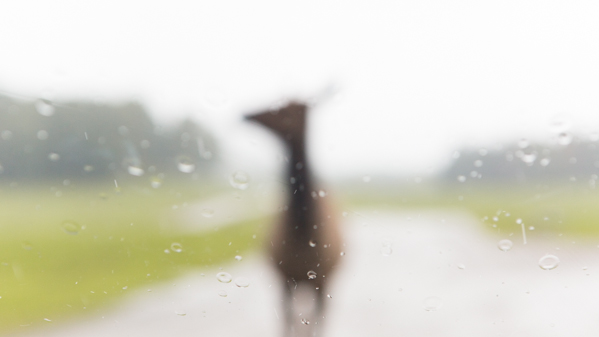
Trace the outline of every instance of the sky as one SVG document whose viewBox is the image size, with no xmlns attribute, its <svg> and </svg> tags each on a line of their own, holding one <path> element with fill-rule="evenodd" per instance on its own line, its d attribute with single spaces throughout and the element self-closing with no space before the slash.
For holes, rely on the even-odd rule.
<svg viewBox="0 0 599 337">
<path fill-rule="evenodd" d="M 430 175 L 447 167 L 455 150 L 465 147 L 493 147 L 500 143 L 524 138 L 551 141 L 556 137 L 551 125 L 564 120 L 572 132 L 584 136 L 599 130 L 599 7 L 598 1 L 466 1 L 293 1 L 267 0 L 245 1 L 15 1 L 4 1 L 0 17 L 0 90 L 17 95 L 58 99 L 85 98 L 96 100 L 135 99 L 144 103 L 159 122 L 168 123 L 188 116 L 212 129 L 221 144 L 223 160 L 240 169 L 261 166 L 275 167 L 283 151 L 270 135 L 242 121 L 242 115 L 290 99 L 311 99 L 326 91 L 335 93 L 318 103 L 311 115 L 309 152 L 317 172 L 325 176 L 348 175 Z"/>
</svg>

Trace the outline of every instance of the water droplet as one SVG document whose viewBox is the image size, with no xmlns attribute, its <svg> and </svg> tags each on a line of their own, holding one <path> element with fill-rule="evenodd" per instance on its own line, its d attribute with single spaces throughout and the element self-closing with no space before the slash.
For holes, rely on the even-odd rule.
<svg viewBox="0 0 599 337">
<path fill-rule="evenodd" d="M 517 224 L 521 224 L 522 223 L 522 219 L 521 218 L 517 218 L 516 221 Z"/>
<path fill-rule="evenodd" d="M 86 172 L 90 172 L 94 170 L 94 167 L 91 165 L 85 165 L 84 167 L 84 171 Z"/>
<path fill-rule="evenodd" d="M 236 255 L 235 258 L 235 260 L 240 261 L 244 258 L 240 255 Z"/>
<path fill-rule="evenodd" d="M 179 253 L 183 251 L 182 246 L 180 243 L 174 242 L 173 244 L 172 242 L 170 249 L 175 252 Z"/>
<path fill-rule="evenodd" d="M 226 291 L 224 290 L 220 290 L 216 293 L 221 297 L 227 297 L 228 295 Z"/>
<path fill-rule="evenodd" d="M 309 325 L 310 323 L 310 321 L 304 318 L 302 318 L 301 321 L 301 323 L 305 325 Z"/>
<path fill-rule="evenodd" d="M 316 279 L 317 275 L 318 274 L 314 271 L 311 270 L 307 272 L 307 275 L 310 280 Z"/>
<path fill-rule="evenodd" d="M 36 109 L 39 114 L 43 116 L 48 117 L 54 115 L 55 112 L 55 108 L 49 100 L 45 99 L 40 99 L 36 101 L 35 106 Z"/>
<path fill-rule="evenodd" d="M 37 133 L 37 138 L 40 140 L 47 140 L 48 136 L 48 132 L 45 130 L 39 130 Z"/>
<path fill-rule="evenodd" d="M 53 321 L 47 318 L 42 319 L 47 322 L 50 322 Z"/>
<path fill-rule="evenodd" d="M 345 252 L 341 251 L 343 252 L 340 252 L 340 256 L 345 256 Z"/>
<path fill-rule="evenodd" d="M 144 174 L 144 170 L 140 167 L 131 165 L 129 166 L 128 167 L 128 173 L 135 176 L 141 176 Z"/>
<path fill-rule="evenodd" d="M 31 243 L 27 241 L 25 241 L 21 243 L 22 247 L 22 248 L 29 251 L 32 250 L 33 247 Z"/>
<path fill-rule="evenodd" d="M 58 161 L 60 159 L 60 155 L 56 153 L 50 153 L 48 156 L 49 159 L 54 162 Z"/>
<path fill-rule="evenodd" d="M 162 183 L 162 179 L 161 178 L 157 176 L 153 176 L 150 180 L 151 187 L 156 189 L 160 187 L 161 187 Z"/>
<path fill-rule="evenodd" d="M 179 316 L 186 316 L 186 313 L 184 312 L 175 311 L 175 314 Z"/>
<path fill-rule="evenodd" d="M 467 267 L 463 264 L 458 264 L 457 267 L 462 270 L 463 270 Z"/>
<path fill-rule="evenodd" d="M 541 166 L 545 167 L 550 163 L 551 159 L 549 158 L 544 158 L 542 159 L 541 159 L 539 163 L 540 163 Z"/>
<path fill-rule="evenodd" d="M 474 166 L 477 167 L 482 167 L 483 165 L 483 161 L 481 160 L 475 160 L 474 162 Z"/>
<path fill-rule="evenodd" d="M 526 153 L 528 152 L 523 152 L 520 158 L 521 158 L 522 161 L 527 164 L 533 164 L 537 157 L 537 153 L 536 152 L 532 152 Z"/>
<path fill-rule="evenodd" d="M 544 256 L 539 260 L 539 265 L 541 269 L 548 270 L 550 270 L 554 269 L 558 266 L 560 261 L 559 258 L 553 255 L 548 254 Z"/>
<path fill-rule="evenodd" d="M 570 120 L 564 116 L 557 116 L 550 122 L 549 127 L 550 131 L 556 133 L 562 133 L 566 131 L 570 128 L 571 124 Z"/>
<path fill-rule="evenodd" d="M 318 192 L 318 196 L 321 197 L 325 197 L 326 195 L 326 191 L 322 190 L 319 190 Z"/>
<path fill-rule="evenodd" d="M 317 243 L 316 241 L 312 240 L 310 240 L 309 243 L 310 247 L 316 247 Z"/>
<path fill-rule="evenodd" d="M 431 296 L 431 297 L 426 298 L 423 302 L 424 309 L 427 311 L 437 311 L 442 305 L 443 304 L 441 299 L 440 298 L 435 296 Z"/>
<path fill-rule="evenodd" d="M 246 288 L 247 287 L 250 285 L 250 281 L 248 278 L 244 277 L 238 277 L 237 279 L 236 277 L 234 284 L 238 287 Z"/>
<path fill-rule="evenodd" d="M 533 226 L 529 226 L 529 230 L 531 230 L 531 231 L 535 229 L 535 227 Z"/>
<path fill-rule="evenodd" d="M 77 223 L 73 221 L 66 221 L 62 223 L 61 227 L 64 232 L 71 235 L 75 235 L 78 234 L 81 229 L 81 226 Z"/>
<path fill-rule="evenodd" d="M 232 277 L 229 273 L 223 272 L 219 272 L 216 276 L 218 281 L 222 283 L 229 283 L 232 281 Z"/>
<path fill-rule="evenodd" d="M 558 135 L 558 139 L 557 140 L 558 144 L 563 145 L 567 145 L 571 143 L 573 139 L 573 137 L 571 134 L 563 132 Z"/>
<path fill-rule="evenodd" d="M 383 246 L 381 250 L 382 255 L 385 256 L 389 256 L 391 255 L 393 251 L 391 246 Z"/>
<path fill-rule="evenodd" d="M 499 249 L 505 252 L 509 251 L 512 247 L 513 246 L 513 242 L 511 240 L 507 239 L 504 239 L 499 241 L 498 246 Z"/>
<path fill-rule="evenodd" d="M 327 297 L 332 299 L 332 296 L 329 294 L 327 294 Z"/>
<path fill-rule="evenodd" d="M 213 217 L 214 213 L 214 210 L 205 208 L 207 209 L 202 209 L 201 214 L 202 216 L 206 218 L 210 218 Z"/>
<path fill-rule="evenodd" d="M 195 169 L 195 165 L 189 157 L 185 156 L 179 156 L 177 162 L 177 166 L 179 171 L 185 173 L 192 173 Z"/>
<path fill-rule="evenodd" d="M 165 249 L 164 252 L 166 254 L 170 254 L 171 251 L 169 249 Z"/>
<path fill-rule="evenodd" d="M 249 181 L 250 179 L 248 175 L 248 174 L 242 171 L 236 171 L 231 175 L 229 180 L 231 185 L 235 188 L 242 190 L 246 190 L 249 185 Z"/>
<path fill-rule="evenodd" d="M 466 181 L 466 177 L 463 175 L 461 175 L 457 177 L 457 180 L 460 182 L 464 182 Z"/>
</svg>

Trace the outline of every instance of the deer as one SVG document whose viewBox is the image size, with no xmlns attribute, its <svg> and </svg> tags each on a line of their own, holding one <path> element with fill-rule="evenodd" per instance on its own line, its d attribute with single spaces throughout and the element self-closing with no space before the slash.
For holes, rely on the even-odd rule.
<svg viewBox="0 0 599 337">
<path fill-rule="evenodd" d="M 328 295 L 325 290 L 341 255 L 343 242 L 338 221 L 328 197 L 315 180 L 306 152 L 306 138 L 308 105 L 297 101 L 291 101 L 285 106 L 247 115 L 246 119 L 257 123 L 273 132 L 284 144 L 288 153 L 286 172 L 287 186 L 286 205 L 274 225 L 270 242 L 268 242 L 270 257 L 283 282 L 283 307 L 285 326 L 284 336 L 294 335 L 295 327 L 309 325 L 309 319 L 303 314 L 301 319 L 294 310 L 294 294 L 299 286 L 308 287 L 313 295 L 313 327 L 319 323 L 318 329 L 322 330 L 322 320 Z M 311 335 L 316 335 L 316 328 L 313 328 Z M 304 325 L 295 324 L 300 322 Z"/>
</svg>

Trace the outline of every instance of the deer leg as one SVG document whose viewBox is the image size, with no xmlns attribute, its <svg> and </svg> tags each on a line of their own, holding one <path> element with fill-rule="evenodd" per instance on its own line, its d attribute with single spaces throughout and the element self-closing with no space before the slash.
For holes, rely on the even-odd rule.
<svg viewBox="0 0 599 337">
<path fill-rule="evenodd" d="M 294 305 L 293 304 L 294 300 L 293 295 L 296 285 L 295 281 L 292 279 L 286 281 L 283 288 L 282 305 L 284 320 L 283 337 L 295 336 L 294 327 L 293 316 L 294 314 L 293 309 Z"/>
</svg>

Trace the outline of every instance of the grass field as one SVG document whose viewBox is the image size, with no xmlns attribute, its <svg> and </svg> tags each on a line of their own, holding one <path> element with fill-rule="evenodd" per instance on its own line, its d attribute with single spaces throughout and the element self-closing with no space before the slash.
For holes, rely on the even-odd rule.
<svg viewBox="0 0 599 337">
<path fill-rule="evenodd" d="M 352 207 L 394 210 L 409 209 L 446 209 L 467 211 L 478 217 L 483 225 L 493 230 L 512 232 L 521 230 L 519 218 L 528 230 L 531 226 L 537 231 L 569 234 L 575 236 L 599 236 L 599 190 L 585 183 L 551 184 L 504 185 L 499 183 L 459 184 L 424 183 L 420 184 L 385 184 L 370 186 L 356 186 L 344 189 L 345 203 Z"/>
<path fill-rule="evenodd" d="M 234 256 L 247 254 L 262 245 L 266 220 L 246 221 L 219 229 L 201 232 L 176 232 L 171 222 L 181 221 L 177 214 L 188 205 L 222 192 L 224 188 L 196 181 L 180 181 L 168 183 L 156 189 L 140 182 L 124 181 L 117 187 L 110 181 L 80 184 L 40 184 L 33 186 L 6 184 L 0 185 L 0 329 L 2 335 L 42 327 L 46 324 L 66 322 L 111 303 L 137 288 L 148 288 L 190 271 L 201 273 L 205 267 L 234 260 Z M 368 184 L 349 186 L 337 190 L 344 210 L 368 208 L 380 210 L 416 210 L 447 209 L 473 212 L 480 220 L 482 225 L 493 231 L 514 232 L 521 230 L 520 218 L 527 229 L 533 226 L 535 231 L 599 237 L 599 192 L 590 186 L 582 184 L 508 186 L 497 184 L 399 184 L 387 183 L 382 185 Z"/>
<path fill-rule="evenodd" d="M 197 200 L 210 197 L 217 189 L 195 182 L 180 181 L 153 189 L 148 185 L 125 181 L 116 189 L 112 182 L 65 186 L 44 184 L 33 186 L 3 185 L 0 191 L 0 316 L 0 335 L 41 327 L 45 324 L 65 322 L 107 304 L 138 287 L 151 288 L 152 284 L 165 281 L 189 270 L 201 272 L 203 268 L 251 251 L 261 244 L 262 221 L 249 221 L 199 234 L 178 234 L 164 224 L 176 219 L 176 211 Z"/>
</svg>

